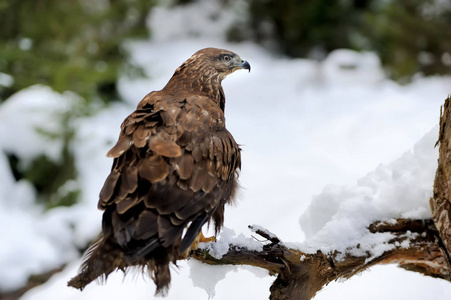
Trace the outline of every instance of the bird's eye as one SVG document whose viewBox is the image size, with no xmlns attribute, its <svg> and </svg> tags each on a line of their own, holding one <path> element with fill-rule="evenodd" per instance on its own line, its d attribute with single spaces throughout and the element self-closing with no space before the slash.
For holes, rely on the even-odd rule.
<svg viewBox="0 0 451 300">
<path fill-rule="evenodd" d="M 222 61 L 227 62 L 231 61 L 232 58 L 231 55 L 222 55 Z"/>
</svg>

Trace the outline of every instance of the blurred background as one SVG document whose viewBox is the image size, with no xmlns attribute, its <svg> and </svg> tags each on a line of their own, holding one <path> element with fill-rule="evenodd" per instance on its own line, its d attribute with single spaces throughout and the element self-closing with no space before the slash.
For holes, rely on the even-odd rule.
<svg viewBox="0 0 451 300">
<path fill-rule="evenodd" d="M 402 0 L 398 1 L 376 0 L 308 0 L 304 1 L 286 0 L 218 0 L 216 8 L 221 11 L 209 12 L 212 22 L 225 9 L 235 14 L 234 19 L 224 30 L 226 41 L 238 42 L 253 41 L 274 53 L 281 55 L 322 60 L 333 50 L 341 48 L 376 52 L 380 58 L 385 70 L 390 77 L 401 82 L 408 82 L 411 77 L 419 72 L 426 75 L 450 73 L 451 63 L 451 33 L 449 29 L 451 21 L 451 4 L 445 0 Z M 127 54 L 121 46 L 126 39 L 141 39 L 152 36 L 153 28 L 145 26 L 147 18 L 152 9 L 160 5 L 157 1 L 132 0 L 114 1 L 100 0 L 88 1 L 82 0 L 66 2 L 49 0 L 23 1 L 1 0 L 0 5 L 0 26 L 1 55 L 0 67 L 3 73 L 0 94 L 2 102 L 19 90 L 37 83 L 45 84 L 60 92 L 71 90 L 89 101 L 102 100 L 106 102 L 118 100 L 116 83 L 119 72 L 123 72 L 127 64 Z M 175 11 L 195 1 L 185 0 L 160 1 Z"/>
<path fill-rule="evenodd" d="M 100 227 L 100 213 L 96 211 L 96 196 L 112 162 L 102 157 L 118 136 L 120 123 L 146 93 L 163 87 L 175 68 L 199 48 L 217 45 L 242 50 L 240 54 L 257 66 L 254 72 L 267 79 L 270 86 L 272 70 L 264 69 L 266 62 L 298 80 L 284 83 L 293 87 L 293 100 L 300 88 L 316 86 L 323 89 L 330 78 L 345 94 L 348 84 L 367 78 L 360 85 L 371 90 L 374 98 L 381 81 L 401 91 L 428 84 L 429 90 L 418 90 L 424 102 L 429 102 L 432 89 L 439 94 L 434 103 L 440 103 L 451 91 L 449 76 L 451 72 L 451 2 L 447 0 L 300 0 L 174 0 L 170 1 L 128 0 L 86 0 L 68 1 L 46 0 L 0 0 L 0 175 L 1 239 L 0 260 L 0 299 L 17 299 L 31 288 L 45 282 L 68 263 L 78 259 Z M 345 170 L 350 180 L 336 184 L 348 183 L 381 162 L 387 162 L 402 151 L 398 150 L 365 165 L 356 171 Z M 392 139 L 408 139 L 396 149 L 401 149 L 419 137 L 401 132 Z M 259 89 L 258 83 L 247 81 L 247 85 Z M 339 70 L 334 69 L 334 56 L 339 63 Z M 283 89 L 275 78 L 274 89 Z M 314 190 L 306 192 L 305 198 L 310 199 Z M 269 105 L 269 100 L 261 99 L 260 105 Z M 427 122 L 420 135 L 430 129 Z M 245 121 L 237 119 L 237 124 L 246 125 Z M 237 89 L 246 89 L 235 81 Z M 239 98 L 233 89 L 229 95 Z M 440 105 L 434 105 L 437 117 Z M 301 208 L 295 212 L 298 217 L 303 212 Z M 250 104 L 243 104 L 242 110 L 248 109 Z M 340 167 L 338 162 L 331 169 Z"/>
</svg>

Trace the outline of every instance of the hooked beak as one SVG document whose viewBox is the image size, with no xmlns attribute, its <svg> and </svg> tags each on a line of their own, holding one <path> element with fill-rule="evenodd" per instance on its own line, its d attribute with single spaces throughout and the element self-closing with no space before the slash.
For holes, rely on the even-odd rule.
<svg viewBox="0 0 451 300">
<path fill-rule="evenodd" d="M 251 68 L 250 64 L 245 60 L 242 59 L 242 61 L 240 65 L 239 66 L 243 69 L 245 69 L 249 71 L 250 73 Z"/>
</svg>

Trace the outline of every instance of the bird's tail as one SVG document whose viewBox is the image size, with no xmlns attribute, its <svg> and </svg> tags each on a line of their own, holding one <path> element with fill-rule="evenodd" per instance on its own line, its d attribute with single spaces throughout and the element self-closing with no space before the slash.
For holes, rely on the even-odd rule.
<svg viewBox="0 0 451 300">
<path fill-rule="evenodd" d="M 137 266 L 141 267 L 143 272 L 146 267 L 148 274 L 156 284 L 156 295 L 166 295 L 168 290 L 171 279 L 169 264 L 176 261 L 175 254 L 179 252 L 173 248 L 169 254 L 161 246 L 155 250 L 148 256 L 141 257 L 140 259 L 125 256 L 123 251 L 115 244 L 107 239 L 101 234 L 95 242 L 89 247 L 84 256 L 78 275 L 73 278 L 68 282 L 68 286 L 83 290 L 85 286 L 98 278 L 101 283 L 105 282 L 109 274 L 116 269 L 121 269 L 125 274 L 127 267 Z"/>
<path fill-rule="evenodd" d="M 88 284 L 98 278 L 102 281 L 105 281 L 109 274 L 117 268 L 118 268 L 124 271 L 126 264 L 123 252 L 110 242 L 104 238 L 102 233 L 98 238 L 88 249 L 84 255 L 83 261 L 79 271 L 79 274 L 73 278 L 68 283 L 69 286 L 82 290 Z"/>
</svg>

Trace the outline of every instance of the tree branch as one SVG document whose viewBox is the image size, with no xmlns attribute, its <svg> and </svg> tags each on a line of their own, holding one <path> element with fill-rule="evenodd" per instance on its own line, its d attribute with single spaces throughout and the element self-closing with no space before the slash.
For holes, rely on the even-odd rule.
<svg viewBox="0 0 451 300">
<path fill-rule="evenodd" d="M 382 264 L 395 263 L 407 270 L 418 272 L 426 275 L 451 281 L 450 268 L 447 258 L 443 256 L 442 248 L 437 241 L 439 237 L 432 220 L 418 220 L 398 219 L 394 224 L 379 222 L 373 223 L 368 227 L 371 233 L 390 232 L 395 236 L 389 243 L 393 246 L 392 250 L 386 252 L 377 258 L 371 259 L 370 253 L 365 256 L 354 256 L 337 252 L 325 254 L 319 251 L 314 254 L 304 253 L 298 250 L 286 248 L 274 234 L 268 235 L 268 231 L 259 229 L 254 231 L 270 241 L 263 246 L 263 250 L 258 252 L 231 245 L 228 252 L 220 260 L 209 255 L 208 250 L 197 250 L 193 253 L 193 257 L 208 264 L 219 265 L 227 264 L 238 265 L 249 265 L 267 269 L 270 274 L 279 274 L 270 289 L 271 293 L 270 299 L 310 299 L 325 285 L 334 280 L 341 278 L 349 278 L 376 264 Z M 409 240 L 409 247 L 403 247 L 403 242 Z"/>
</svg>

